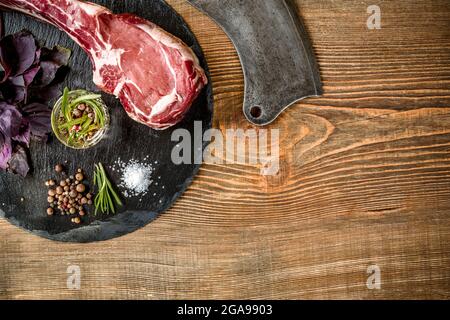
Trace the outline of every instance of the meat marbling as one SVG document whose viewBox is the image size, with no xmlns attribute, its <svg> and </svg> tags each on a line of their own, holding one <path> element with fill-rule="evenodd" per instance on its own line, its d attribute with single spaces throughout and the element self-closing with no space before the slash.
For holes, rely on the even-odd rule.
<svg viewBox="0 0 450 320">
<path fill-rule="evenodd" d="M 106 8 L 92 3 L 76 0 L 0 0 L 0 6 L 28 14 L 58 27 L 64 31 L 87 52 L 91 59 L 94 71 L 93 79 L 95 84 L 104 91 L 118 97 L 130 117 L 155 129 L 165 129 L 178 123 L 183 117 L 208 81 L 206 75 L 193 51 L 179 39 L 165 31 L 151 22 L 131 14 L 114 14 Z"/>
</svg>

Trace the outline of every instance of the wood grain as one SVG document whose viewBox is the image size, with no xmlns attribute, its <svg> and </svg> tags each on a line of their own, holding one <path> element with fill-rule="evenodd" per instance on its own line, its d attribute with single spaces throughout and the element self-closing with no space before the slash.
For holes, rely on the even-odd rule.
<svg viewBox="0 0 450 320">
<path fill-rule="evenodd" d="M 193 185 L 172 209 L 146 228 L 117 240 L 87 245 L 60 244 L 37 238 L 0 220 L 0 298 L 111 299 L 223 298 L 326 299 L 450 298 L 450 5 L 447 0 L 377 1 L 383 13 L 381 30 L 367 30 L 367 8 L 374 1 L 321 1 L 304 0 L 297 1 L 319 59 L 325 90 L 323 97 L 308 99 L 290 108 L 269 128 L 281 130 L 281 171 L 276 177 L 260 176 L 258 165 L 204 165 Z M 242 115 L 243 78 L 238 56 L 226 35 L 209 19 L 181 0 L 169 0 L 191 26 L 206 53 L 214 83 L 216 110 L 214 126 L 222 130 L 234 128 L 251 128 Z M 67 265 L 79 265 L 82 273 L 81 291 L 73 291 L 66 289 Z M 366 268 L 374 263 L 381 268 L 382 290 L 368 290 Z"/>
</svg>

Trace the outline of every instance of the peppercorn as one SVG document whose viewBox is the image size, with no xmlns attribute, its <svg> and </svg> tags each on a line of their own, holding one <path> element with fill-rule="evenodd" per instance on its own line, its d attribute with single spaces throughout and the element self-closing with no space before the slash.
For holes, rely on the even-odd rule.
<svg viewBox="0 0 450 320">
<path fill-rule="evenodd" d="M 89 193 L 84 194 L 88 188 L 83 182 L 86 178 L 81 168 L 78 168 L 72 176 L 66 171 L 65 171 L 61 164 L 55 165 L 55 171 L 62 172 L 64 178 L 57 183 L 55 180 L 46 180 L 45 185 L 49 187 L 54 186 L 53 188 L 49 188 L 48 193 L 48 199 L 49 205 L 47 211 L 49 216 L 57 213 L 62 216 L 69 215 L 73 216 L 78 214 L 78 216 L 71 219 L 72 222 L 78 224 L 82 222 L 80 217 L 87 215 L 84 205 L 93 205 L 93 195 Z M 92 109 L 89 113 L 93 113 Z"/>
<path fill-rule="evenodd" d="M 72 198 L 76 198 L 78 196 L 78 192 L 76 190 L 72 190 L 71 192 L 70 190 L 69 196 Z"/>
<path fill-rule="evenodd" d="M 73 112 L 73 116 L 74 118 L 78 118 L 82 116 L 82 112 L 78 109 L 75 109 Z"/>
<path fill-rule="evenodd" d="M 78 184 L 76 187 L 76 191 L 80 192 L 81 193 L 85 191 L 86 189 L 85 185 L 83 184 Z"/>
</svg>

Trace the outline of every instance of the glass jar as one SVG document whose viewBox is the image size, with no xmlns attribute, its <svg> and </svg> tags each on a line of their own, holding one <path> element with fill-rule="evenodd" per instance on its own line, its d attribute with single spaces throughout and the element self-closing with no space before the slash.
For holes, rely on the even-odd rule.
<svg viewBox="0 0 450 320">
<path fill-rule="evenodd" d="M 81 140 L 74 140 L 69 138 L 68 130 L 61 129 L 60 126 L 64 124 L 64 117 L 61 112 L 63 97 L 63 95 L 55 104 L 52 111 L 51 120 L 52 129 L 58 140 L 66 146 L 75 149 L 87 149 L 92 147 L 99 143 L 103 139 L 106 134 L 110 124 L 110 117 L 108 108 L 101 98 L 95 99 L 93 100 L 98 106 L 104 117 L 104 125 L 97 130 L 93 135 Z M 68 98 L 69 103 L 82 96 L 89 95 L 93 95 L 94 93 L 82 90 L 69 91 Z M 96 118 L 98 116 L 96 112 L 94 112 Z"/>
</svg>

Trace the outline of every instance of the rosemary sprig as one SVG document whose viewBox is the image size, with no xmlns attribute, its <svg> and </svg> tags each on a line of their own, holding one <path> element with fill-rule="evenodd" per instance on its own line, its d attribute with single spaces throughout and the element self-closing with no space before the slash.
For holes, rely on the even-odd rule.
<svg viewBox="0 0 450 320">
<path fill-rule="evenodd" d="M 88 105 L 93 109 L 95 114 L 96 114 L 95 121 L 95 123 L 99 125 L 101 127 L 103 127 L 105 123 L 105 117 L 104 113 L 102 109 L 96 100 L 87 100 L 83 102 Z"/>
<path fill-rule="evenodd" d="M 95 165 L 94 180 L 94 184 L 98 189 L 97 194 L 94 200 L 95 210 L 95 215 L 97 215 L 98 211 L 108 214 L 112 213 L 115 214 L 116 212 L 116 206 L 122 206 L 123 204 L 108 178 L 105 170 L 102 164 L 100 163 Z"/>
<path fill-rule="evenodd" d="M 69 108 L 73 110 L 78 105 L 82 103 L 86 103 L 88 101 L 94 101 L 101 98 L 101 95 L 99 94 L 89 94 L 85 95 L 78 97 L 72 101 L 71 102 L 69 106 Z"/>
<path fill-rule="evenodd" d="M 81 117 L 83 118 L 79 118 L 65 123 L 59 126 L 60 129 L 66 128 L 70 128 L 74 126 L 75 125 L 81 124 L 85 122 L 89 118 L 86 116 Z"/>
<path fill-rule="evenodd" d="M 64 90 L 61 106 L 61 113 L 64 115 L 65 119 L 70 120 L 72 120 L 68 118 L 70 117 L 70 113 L 68 110 L 69 91 L 69 90 L 67 87 Z"/>
</svg>

